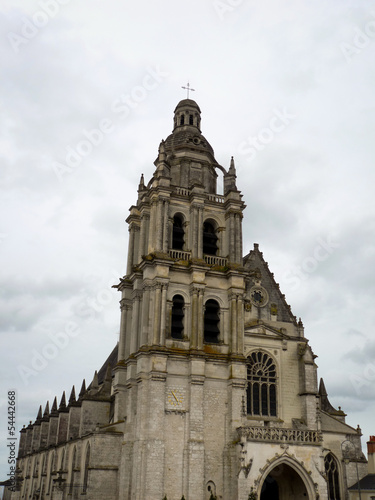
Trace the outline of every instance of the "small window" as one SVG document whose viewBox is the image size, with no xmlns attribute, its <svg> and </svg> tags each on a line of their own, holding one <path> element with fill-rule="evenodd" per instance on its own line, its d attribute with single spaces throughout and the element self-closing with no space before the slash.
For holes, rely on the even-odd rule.
<svg viewBox="0 0 375 500">
<path fill-rule="evenodd" d="M 190 114 L 189 117 L 189 125 L 193 125 L 193 115 Z"/>
<path fill-rule="evenodd" d="M 172 309 L 171 332 L 171 337 L 175 339 L 183 339 L 184 321 L 184 298 L 180 295 L 175 295 L 173 298 Z"/>
<path fill-rule="evenodd" d="M 180 125 L 184 125 L 184 117 L 185 119 L 184 115 L 181 115 L 180 121 Z"/>
<path fill-rule="evenodd" d="M 220 328 L 219 330 L 220 316 L 220 306 L 216 300 L 211 299 L 206 302 L 205 306 L 204 319 L 204 341 L 208 343 L 219 343 Z"/>
<path fill-rule="evenodd" d="M 182 218 L 178 215 L 175 215 L 173 219 L 173 226 L 172 243 L 172 247 L 173 249 L 182 250 L 184 245 L 184 235 L 183 222 Z"/>
<path fill-rule="evenodd" d="M 212 255 L 216 255 L 218 250 L 217 243 L 218 238 L 217 238 L 214 226 L 209 222 L 205 222 L 203 226 L 203 253 L 205 254 Z"/>
</svg>

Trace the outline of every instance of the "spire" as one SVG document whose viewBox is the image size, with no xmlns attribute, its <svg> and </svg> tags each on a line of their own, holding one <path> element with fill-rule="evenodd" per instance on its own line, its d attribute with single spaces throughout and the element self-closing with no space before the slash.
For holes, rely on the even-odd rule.
<svg viewBox="0 0 375 500">
<path fill-rule="evenodd" d="M 73 385 L 69 399 L 69 406 L 70 406 L 76 402 L 75 389 L 74 385 Z"/>
<path fill-rule="evenodd" d="M 328 398 L 328 396 L 323 379 L 321 377 L 319 387 L 319 393 L 321 405 L 321 410 L 327 413 L 336 417 L 342 417 L 342 418 L 345 423 L 345 418 L 346 414 L 341 410 L 340 406 L 338 410 L 333 407 L 330 402 Z"/>
<path fill-rule="evenodd" d="M 230 167 L 228 173 L 231 175 L 236 175 L 236 171 L 235 166 L 234 158 L 235 157 L 231 156 Z"/>
<path fill-rule="evenodd" d="M 79 399 L 80 401 L 86 392 L 86 385 L 85 380 L 84 378 L 82 384 L 81 389 L 79 395 Z"/>
<path fill-rule="evenodd" d="M 40 405 L 36 419 L 35 423 L 40 423 L 42 419 L 42 406 Z"/>
<path fill-rule="evenodd" d="M 45 409 L 43 416 L 43 418 L 47 418 L 49 415 L 49 402 L 47 401 Z"/>
<path fill-rule="evenodd" d="M 97 390 L 99 388 L 98 379 L 98 374 L 96 370 L 95 371 L 94 377 L 90 385 L 90 390 Z"/>
<path fill-rule="evenodd" d="M 62 395 L 62 396 L 59 407 L 58 411 L 60 412 L 61 411 L 65 411 L 66 409 L 66 401 L 65 390 Z"/>
<path fill-rule="evenodd" d="M 228 194 L 231 191 L 237 191 L 236 180 L 236 170 L 233 156 L 232 155 L 230 162 L 230 166 L 228 172 L 224 174 L 224 195 Z"/>
<path fill-rule="evenodd" d="M 145 187 L 144 182 L 144 175 L 142 172 L 138 188 L 138 191 L 143 191 Z"/>
<path fill-rule="evenodd" d="M 50 416 L 57 416 L 58 414 L 57 403 L 57 399 L 55 396 L 52 406 Z"/>
</svg>

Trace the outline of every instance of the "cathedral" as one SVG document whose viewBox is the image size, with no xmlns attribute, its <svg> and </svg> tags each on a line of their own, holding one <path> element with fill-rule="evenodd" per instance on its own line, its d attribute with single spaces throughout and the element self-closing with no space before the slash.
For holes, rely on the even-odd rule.
<svg viewBox="0 0 375 500">
<path fill-rule="evenodd" d="M 141 176 L 136 200 L 127 219 L 129 236 L 126 274 L 114 285 L 120 293 L 121 322 L 119 342 L 87 387 L 84 381 L 79 393 L 72 389 L 70 395 L 40 408 L 35 421 L 21 430 L 16 479 L 10 499 L 73 500 L 347 500 L 349 487 L 367 474 L 367 462 L 361 450 L 361 431 L 346 424 L 344 412 L 331 406 L 323 380 L 318 385 L 316 357 L 305 335 L 302 321 L 294 316 L 257 244 L 243 257 L 242 219 L 246 205 L 237 184 L 236 167 L 232 156 L 226 169 L 216 161 L 213 148 L 201 132 L 201 110 L 194 100 L 184 99 L 175 107 L 172 133 L 160 143 L 153 176 L 148 181 Z M 218 178 L 222 181 L 223 193 L 217 193 Z"/>
</svg>

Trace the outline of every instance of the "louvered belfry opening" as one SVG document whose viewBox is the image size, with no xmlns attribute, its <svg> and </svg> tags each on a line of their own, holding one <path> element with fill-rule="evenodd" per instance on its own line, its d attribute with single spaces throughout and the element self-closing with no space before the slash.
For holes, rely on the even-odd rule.
<svg viewBox="0 0 375 500">
<path fill-rule="evenodd" d="M 172 248 L 178 250 L 182 250 L 184 245 L 184 237 L 183 220 L 181 216 L 177 215 L 175 215 L 173 219 L 173 227 L 172 244 Z"/>
<path fill-rule="evenodd" d="M 172 303 L 172 314 L 171 337 L 175 339 L 183 339 L 183 334 L 184 326 L 183 322 L 184 316 L 184 298 L 180 295 L 174 295 Z"/>
<path fill-rule="evenodd" d="M 211 299 L 206 302 L 205 306 L 204 319 L 204 341 L 208 343 L 219 343 L 220 328 L 219 330 L 220 316 L 220 306 L 216 300 Z"/>
<path fill-rule="evenodd" d="M 206 221 L 203 226 L 203 253 L 209 255 L 217 255 L 217 249 L 218 251 L 217 242 L 218 238 L 216 234 L 215 229 L 212 223 Z"/>
</svg>

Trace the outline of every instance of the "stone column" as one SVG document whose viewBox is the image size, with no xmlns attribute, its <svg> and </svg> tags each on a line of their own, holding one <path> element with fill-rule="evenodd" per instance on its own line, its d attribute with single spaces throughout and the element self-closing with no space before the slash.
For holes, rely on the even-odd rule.
<svg viewBox="0 0 375 500">
<path fill-rule="evenodd" d="M 242 355 L 243 355 L 244 351 L 244 309 L 243 296 L 239 294 L 237 302 L 237 325 L 238 345 L 237 343 L 238 349 L 238 353 Z"/>
<path fill-rule="evenodd" d="M 165 345 L 166 331 L 166 305 L 167 289 L 167 285 L 163 283 L 162 287 L 161 306 L 160 331 L 160 344 L 164 346 Z"/>
<path fill-rule="evenodd" d="M 153 337 L 153 344 L 155 345 L 159 345 L 160 341 L 160 318 L 161 296 L 161 283 L 157 283 L 155 286 L 155 295 L 154 314 Z"/>
<path fill-rule="evenodd" d="M 198 247 L 198 257 L 199 259 L 203 259 L 203 207 L 199 206 L 198 205 L 197 221 L 197 225 L 196 230 L 198 234 L 198 243 L 197 241 Z"/>
<path fill-rule="evenodd" d="M 149 321 L 150 303 L 150 299 L 151 285 L 144 285 L 143 296 L 142 318 L 141 323 L 141 338 L 140 345 L 148 344 L 149 340 Z"/>
<path fill-rule="evenodd" d="M 158 251 L 162 251 L 163 247 L 163 225 L 164 227 L 163 220 L 164 204 L 163 199 L 158 199 L 157 204 L 157 218 L 155 230 L 156 230 L 156 250 Z"/>
<path fill-rule="evenodd" d="M 150 219 L 150 223 L 148 237 L 148 253 L 152 253 L 155 249 L 155 228 L 157 219 L 156 218 L 156 200 L 153 198 L 151 201 Z"/>
<path fill-rule="evenodd" d="M 120 302 L 121 317 L 120 330 L 119 346 L 118 353 L 118 361 L 124 360 L 126 356 L 126 348 L 127 326 L 128 314 L 131 307 L 127 299 L 122 298 Z"/>
<path fill-rule="evenodd" d="M 204 313 L 203 298 L 204 300 L 203 294 L 203 290 L 201 289 L 199 290 L 198 291 L 198 301 L 197 334 L 197 340 L 198 338 L 197 345 L 198 349 L 202 349 L 203 347 L 204 333 Z"/>
<path fill-rule="evenodd" d="M 140 297 L 139 292 L 137 289 L 134 293 L 133 303 L 132 320 L 132 325 L 130 335 L 130 354 L 133 354 L 138 348 L 138 337 L 139 313 Z"/>
<path fill-rule="evenodd" d="M 164 253 L 167 253 L 169 246 L 169 201 L 168 199 L 164 199 L 164 203 L 163 224 L 163 242 L 162 249 Z"/>
<path fill-rule="evenodd" d="M 231 337 L 232 353 L 237 353 L 238 348 L 237 343 L 237 298 L 236 294 L 232 293 L 230 296 L 231 319 Z"/>
<path fill-rule="evenodd" d="M 132 270 L 133 261 L 134 245 L 134 241 L 135 237 L 134 236 L 134 228 L 133 224 L 129 224 L 129 240 L 128 249 L 127 270 L 127 275 L 131 274 Z"/>
<path fill-rule="evenodd" d="M 199 290 L 195 287 L 193 287 L 191 291 L 191 301 L 192 305 L 191 312 L 191 347 L 193 348 L 197 348 L 198 342 L 197 344 L 198 338 L 198 296 Z"/>
<path fill-rule="evenodd" d="M 149 215 L 148 213 L 144 213 L 143 212 L 141 220 L 140 235 L 139 245 L 138 258 L 139 263 L 142 259 L 142 256 L 146 254 L 147 252 L 146 240 L 146 236 L 148 229 Z"/>
</svg>

